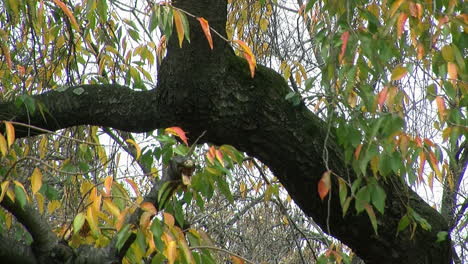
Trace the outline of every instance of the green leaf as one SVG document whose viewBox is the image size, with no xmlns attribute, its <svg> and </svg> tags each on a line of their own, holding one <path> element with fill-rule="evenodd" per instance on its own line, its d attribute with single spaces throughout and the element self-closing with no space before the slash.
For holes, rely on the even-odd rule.
<svg viewBox="0 0 468 264">
<path fill-rule="evenodd" d="M 130 229 L 131 225 L 127 224 L 118 232 L 117 237 L 116 247 L 120 250 L 127 240 L 131 233 Z"/>
<path fill-rule="evenodd" d="M 356 197 L 355 206 L 358 213 L 362 212 L 365 208 L 365 205 L 370 203 L 371 198 L 371 194 L 368 186 L 364 186 L 357 192 Z"/>
<path fill-rule="evenodd" d="M 372 203 L 378 211 L 382 214 L 384 214 L 385 202 L 386 198 L 386 194 L 382 187 L 381 187 L 377 184 L 373 184 L 372 187 L 371 197 Z"/>
<path fill-rule="evenodd" d="M 228 200 L 231 203 L 235 202 L 231 192 L 228 184 L 225 178 L 226 177 L 219 177 L 218 181 L 217 179 L 217 184 L 220 191 Z"/>
<path fill-rule="evenodd" d="M 437 234 L 437 238 L 436 242 L 441 242 L 446 241 L 448 234 L 448 232 L 444 231 L 439 231 Z"/>
<path fill-rule="evenodd" d="M 343 208 L 343 206 L 346 200 L 348 193 L 346 182 L 341 178 L 338 179 L 339 187 L 339 193 L 340 203 Z"/>
<path fill-rule="evenodd" d="M 85 216 L 81 211 L 75 218 L 73 222 L 73 230 L 75 234 L 80 231 L 85 222 Z"/>
<path fill-rule="evenodd" d="M 406 213 L 400 220 L 397 228 L 397 232 L 403 231 L 403 230 L 407 228 L 407 227 L 410 223 L 411 222 L 410 219 Z"/>
<path fill-rule="evenodd" d="M 317 0 L 309 0 L 306 5 L 305 10 L 304 12 L 307 13 L 313 6 Z"/>
<path fill-rule="evenodd" d="M 19 203 L 22 208 L 27 204 L 27 200 L 26 193 L 24 191 L 20 186 L 16 185 L 14 187 L 15 198 Z"/>
<path fill-rule="evenodd" d="M 153 220 L 152 224 L 150 228 L 153 234 L 153 239 L 155 243 L 156 248 L 160 251 L 163 251 L 165 246 L 164 247 L 164 243 L 161 239 L 163 232 L 163 226 L 160 220 L 158 219 L 153 219 Z"/>
</svg>

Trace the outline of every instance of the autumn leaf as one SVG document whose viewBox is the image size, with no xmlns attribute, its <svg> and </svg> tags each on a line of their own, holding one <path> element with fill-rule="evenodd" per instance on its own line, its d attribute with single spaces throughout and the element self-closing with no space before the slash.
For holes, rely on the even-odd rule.
<svg viewBox="0 0 468 264">
<path fill-rule="evenodd" d="M 65 14 L 69 19 L 72 26 L 73 28 L 74 26 L 75 30 L 80 31 L 79 25 L 78 24 L 70 9 L 61 1 L 59 0 L 52 0 Z"/>
<path fill-rule="evenodd" d="M 356 147 L 354 154 L 356 160 L 359 159 L 360 151 L 361 153 L 362 147 L 364 145 L 360 144 Z"/>
<path fill-rule="evenodd" d="M 140 206 L 141 209 L 145 211 L 150 213 L 151 215 L 155 215 L 157 212 L 157 210 L 154 205 L 150 202 L 143 202 Z"/>
<path fill-rule="evenodd" d="M 438 110 L 439 119 L 444 122 L 446 114 L 446 110 L 445 103 L 443 97 L 439 96 L 438 96 L 435 98 Z"/>
<path fill-rule="evenodd" d="M 111 193 L 111 189 L 113 181 L 113 177 L 112 176 L 108 176 L 108 178 L 107 176 L 104 182 L 105 193 L 108 197 Z"/>
<path fill-rule="evenodd" d="M 404 13 L 401 13 L 398 18 L 397 21 L 397 37 L 400 38 L 404 30 L 404 27 L 408 17 L 408 14 Z"/>
<path fill-rule="evenodd" d="M 235 40 L 235 42 L 239 44 L 239 45 L 242 49 L 244 53 L 244 57 L 245 57 L 249 65 L 252 79 L 253 78 L 255 74 L 256 61 L 255 57 L 252 52 L 250 48 L 246 45 L 246 43 L 240 40 Z"/>
<path fill-rule="evenodd" d="M 6 156 L 8 152 L 7 141 L 4 136 L 0 133 L 0 150 L 3 156 Z"/>
<path fill-rule="evenodd" d="M 224 167 L 223 155 L 222 155 L 221 151 L 217 149 L 215 152 L 216 159 L 220 162 L 223 167 Z"/>
<path fill-rule="evenodd" d="M 179 11 L 175 9 L 173 11 L 173 17 L 176 28 L 177 33 L 180 47 L 182 47 L 182 45 L 184 37 L 184 29 L 180 11 Z"/>
<path fill-rule="evenodd" d="M 31 176 L 31 186 L 33 194 L 35 194 L 39 191 L 42 186 L 42 174 L 38 168 L 35 168 Z"/>
<path fill-rule="evenodd" d="M 434 153 L 435 152 L 429 151 L 429 162 L 431 166 L 436 174 L 437 177 L 440 182 L 443 182 L 442 175 L 442 174 L 439 168 L 436 157 Z"/>
<path fill-rule="evenodd" d="M 397 81 L 401 79 L 407 74 L 407 70 L 406 67 L 400 66 L 398 66 L 392 71 L 391 76 L 391 80 L 393 81 Z"/>
<path fill-rule="evenodd" d="M 15 140 L 15 131 L 13 126 L 10 122 L 6 121 L 5 120 L 6 132 L 7 140 L 9 148 L 14 142 Z"/>
<path fill-rule="evenodd" d="M 425 153 L 421 151 L 419 155 L 419 160 L 418 175 L 418 179 L 420 182 L 423 181 L 423 177 L 422 177 L 426 160 L 426 156 Z"/>
<path fill-rule="evenodd" d="M 331 171 L 329 170 L 325 172 L 324 172 L 318 184 L 318 192 L 321 199 L 323 200 L 328 193 L 331 188 L 331 181 L 330 177 Z"/>
<path fill-rule="evenodd" d="M 216 155 L 216 150 L 214 146 L 211 146 L 207 152 L 206 155 L 207 158 L 211 164 L 214 164 L 214 159 Z"/>
<path fill-rule="evenodd" d="M 86 216 L 82 213 L 80 212 L 75 218 L 73 222 L 73 231 L 75 234 L 79 232 L 83 226 L 85 222 L 86 218 Z"/>
<path fill-rule="evenodd" d="M 163 215 L 164 222 L 167 226 L 172 227 L 174 226 L 175 222 L 174 216 L 173 215 L 166 212 L 164 212 Z"/>
<path fill-rule="evenodd" d="M 339 53 L 339 62 L 342 63 L 346 50 L 349 37 L 349 31 L 345 31 L 341 36 L 342 43 L 340 55 Z"/>
<path fill-rule="evenodd" d="M 139 189 L 135 182 L 132 179 L 126 178 L 125 177 L 125 181 L 131 186 L 135 193 L 138 197 L 141 196 Z"/>
<path fill-rule="evenodd" d="M 230 256 L 231 260 L 233 264 L 244 264 L 245 262 L 240 258 L 236 256 Z"/>
<path fill-rule="evenodd" d="M 165 129 L 165 133 L 170 134 L 172 134 L 179 137 L 185 144 L 186 145 L 188 146 L 188 138 L 186 136 L 184 131 L 179 127 L 170 127 Z"/>
<path fill-rule="evenodd" d="M 203 31 L 206 37 L 208 42 L 211 49 L 213 49 L 213 43 L 210 31 L 210 29 L 208 21 L 202 17 L 197 17 L 198 22 L 199 21 Z"/>
<path fill-rule="evenodd" d="M 381 109 L 387 98 L 388 92 L 388 87 L 386 87 L 382 89 L 383 90 L 379 92 L 378 97 L 378 105 L 380 109 Z"/>
<path fill-rule="evenodd" d="M 455 64 L 456 63 L 450 62 L 448 62 L 447 65 L 447 67 L 449 78 L 453 80 L 454 82 L 457 78 L 458 74 L 457 68 Z"/>
<path fill-rule="evenodd" d="M 140 158 L 141 154 L 141 149 L 137 143 L 132 139 L 127 139 L 126 142 L 134 146 L 136 151 L 136 155 L 135 160 L 138 160 Z"/>
</svg>

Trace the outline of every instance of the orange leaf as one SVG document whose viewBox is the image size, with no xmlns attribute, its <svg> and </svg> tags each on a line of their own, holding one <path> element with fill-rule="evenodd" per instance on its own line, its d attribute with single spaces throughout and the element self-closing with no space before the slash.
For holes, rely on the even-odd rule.
<svg viewBox="0 0 468 264">
<path fill-rule="evenodd" d="M 441 121 L 445 120 L 446 110 L 445 103 L 443 97 L 439 96 L 436 96 L 436 102 L 438 110 L 439 117 Z"/>
<path fill-rule="evenodd" d="M 184 131 L 179 127 L 170 127 L 165 129 L 165 133 L 172 134 L 178 136 L 188 147 L 188 138 L 186 136 Z"/>
<path fill-rule="evenodd" d="M 450 79 L 455 80 L 457 79 L 457 68 L 455 64 L 456 63 L 450 62 L 448 62 L 447 66 L 448 70 L 448 74 Z"/>
<path fill-rule="evenodd" d="M 331 181 L 330 177 L 331 171 L 329 170 L 325 172 L 324 172 L 318 184 L 318 192 L 321 199 L 323 200 L 328 193 L 331 187 Z"/>
<path fill-rule="evenodd" d="M 245 262 L 243 260 L 236 256 L 230 256 L 231 260 L 233 264 L 244 264 Z"/>
<path fill-rule="evenodd" d="M 426 158 L 425 154 L 424 152 L 420 152 L 419 157 L 420 162 L 418 170 L 418 178 L 421 183 L 423 180 L 422 174 L 423 174 Z"/>
<path fill-rule="evenodd" d="M 359 144 L 356 149 L 354 153 L 354 154 L 356 161 L 359 157 L 360 153 L 362 149 L 362 146 L 364 145 L 360 144 Z"/>
<path fill-rule="evenodd" d="M 252 79 L 253 78 L 255 73 L 256 61 L 255 57 L 252 52 L 250 48 L 246 45 L 246 43 L 240 40 L 235 40 L 235 42 L 239 44 L 239 45 L 242 49 L 244 53 L 244 57 L 245 57 L 249 65 Z"/>
<path fill-rule="evenodd" d="M 107 176 L 104 182 L 105 192 L 105 193 L 108 197 L 111 193 L 111 187 L 113 182 L 113 178 L 112 176 L 108 176 L 108 178 Z"/>
<path fill-rule="evenodd" d="M 135 193 L 138 197 L 141 196 L 140 192 L 137 185 L 136 184 L 133 180 L 126 178 L 125 177 L 125 181 L 129 184 L 130 184 Z"/>
<path fill-rule="evenodd" d="M 339 55 L 339 62 L 342 63 L 343 58 L 345 54 L 349 37 L 349 31 L 345 31 L 341 36 L 342 43 L 341 50 L 341 51 Z"/>
<path fill-rule="evenodd" d="M 180 47 L 182 47 L 183 40 L 184 38 L 184 34 L 185 34 L 181 16 L 180 12 L 178 10 L 174 9 L 173 12 L 173 17 L 176 28 L 177 33 Z"/>
<path fill-rule="evenodd" d="M 154 205 L 150 202 L 143 202 L 140 206 L 140 208 L 147 212 L 151 213 L 151 215 L 155 215 L 157 212 L 157 210 Z"/>
<path fill-rule="evenodd" d="M 220 162 L 223 167 L 224 167 L 223 155 L 222 154 L 220 150 L 216 150 L 215 153 L 216 159 Z"/>
<path fill-rule="evenodd" d="M 58 0 L 52 0 L 56 5 L 60 7 L 60 8 L 65 14 L 69 19 L 71 24 L 75 29 L 75 30 L 80 31 L 79 26 L 76 20 L 71 11 L 62 1 Z"/>
<path fill-rule="evenodd" d="M 418 43 L 417 46 L 417 59 L 421 60 L 423 57 L 425 53 L 424 46 L 420 43 Z"/>
<path fill-rule="evenodd" d="M 210 31 L 210 29 L 208 21 L 202 17 L 197 17 L 198 22 L 199 21 L 203 31 L 206 37 L 208 42 L 211 49 L 213 49 L 213 43 Z"/>
<path fill-rule="evenodd" d="M 5 57 L 6 62 L 9 69 L 12 69 L 13 65 L 13 61 L 12 63 L 10 52 L 7 46 L 2 44 L 0 44 L 0 47 L 2 52 Z"/>
<path fill-rule="evenodd" d="M 173 227 L 175 223 L 175 219 L 174 219 L 173 215 L 172 215 L 168 213 L 164 212 L 163 214 L 164 222 L 167 226 L 172 227 Z"/>
<path fill-rule="evenodd" d="M 214 146 L 211 146 L 208 151 L 206 155 L 208 160 L 210 161 L 210 163 L 214 164 L 214 158 L 216 154 L 215 155 L 216 151 L 216 150 Z"/>
<path fill-rule="evenodd" d="M 398 38 L 400 38 L 404 30 L 404 27 L 408 17 L 409 16 L 405 13 L 401 13 L 398 18 L 397 21 L 397 34 Z"/>
<path fill-rule="evenodd" d="M 388 93 L 388 87 L 386 87 L 380 91 L 378 95 L 378 105 L 380 108 L 381 109 L 387 97 Z"/>
<path fill-rule="evenodd" d="M 8 145 L 9 147 L 14 143 L 15 137 L 15 131 L 13 126 L 10 122 L 6 121 L 5 120 L 6 132 Z"/>
</svg>

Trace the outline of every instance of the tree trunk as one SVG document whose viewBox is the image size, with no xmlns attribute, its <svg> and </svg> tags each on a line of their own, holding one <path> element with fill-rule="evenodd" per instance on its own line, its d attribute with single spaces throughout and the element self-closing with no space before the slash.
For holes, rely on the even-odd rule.
<svg viewBox="0 0 468 264">
<path fill-rule="evenodd" d="M 398 179 L 381 183 L 387 194 L 385 215 L 378 215 L 378 236 L 374 231 L 366 213 L 356 214 L 352 204 L 343 218 L 335 180 L 332 187 L 330 202 L 320 199 L 317 192 L 317 185 L 323 173 L 329 168 L 337 175 L 357 179 L 352 170 L 345 165 L 341 149 L 336 143 L 332 132 L 327 137 L 327 125 L 307 109 L 304 105 L 294 106 L 284 99 L 289 89 L 282 76 L 268 68 L 258 65 L 255 78 L 251 78 L 247 62 L 235 56 L 228 44 L 213 34 L 214 47 L 211 51 L 197 20 L 189 19 L 191 44 L 184 42 L 181 49 L 174 36 L 169 40 L 167 56 L 163 62 L 158 78 L 158 88 L 149 92 L 134 92 L 127 88 L 116 89 L 109 85 L 72 87 L 62 92 L 50 92 L 35 98 L 49 111 L 45 118 L 40 113 L 29 117 L 24 109 L 16 108 L 10 103 L 0 103 L 1 118 L 32 124 L 47 129 L 55 130 L 69 126 L 89 124 L 114 127 L 123 130 L 134 132 L 148 131 L 160 127 L 179 126 L 188 132 L 191 139 L 196 139 L 203 131 L 207 131 L 201 141 L 219 144 L 230 144 L 260 160 L 269 167 L 304 213 L 312 217 L 323 230 L 348 245 L 367 263 L 450 263 L 450 239 L 437 243 L 437 232 L 449 230 L 443 217 Z M 173 2 L 177 7 L 207 19 L 213 28 L 225 35 L 226 1 L 216 0 L 180 0 Z M 409 231 L 397 232 L 398 223 L 407 210 L 408 205 L 429 222 L 432 228 L 428 231 L 418 227 L 411 239 Z M 27 136 L 34 133 L 17 128 L 17 136 Z M 324 161 L 324 141 L 328 152 L 328 162 Z"/>
</svg>

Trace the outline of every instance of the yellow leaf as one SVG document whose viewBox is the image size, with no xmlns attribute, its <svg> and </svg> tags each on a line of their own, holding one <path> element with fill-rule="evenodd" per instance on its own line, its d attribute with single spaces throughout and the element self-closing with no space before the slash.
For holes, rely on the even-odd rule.
<svg viewBox="0 0 468 264">
<path fill-rule="evenodd" d="M 395 13 L 399 8 L 403 2 L 405 0 L 397 0 L 391 5 L 390 12 L 390 16 L 393 16 Z"/>
<path fill-rule="evenodd" d="M 255 74 L 256 62 L 255 56 L 253 54 L 251 50 L 246 44 L 246 43 L 240 40 L 235 40 L 235 41 L 242 49 L 245 57 L 249 65 L 252 79 L 253 78 Z"/>
<path fill-rule="evenodd" d="M 57 209 L 61 207 L 61 205 L 60 201 L 56 200 L 54 200 L 48 203 L 48 213 L 51 214 Z"/>
<path fill-rule="evenodd" d="M 144 230 L 146 230 L 149 226 L 151 220 L 152 214 L 149 212 L 143 212 L 140 217 L 140 223 L 139 221 L 140 227 Z"/>
<path fill-rule="evenodd" d="M 169 241 L 166 245 L 166 247 L 164 251 L 164 255 L 165 255 L 167 259 L 169 264 L 173 264 L 175 261 L 177 254 L 176 242 L 174 241 Z"/>
<path fill-rule="evenodd" d="M 98 221 L 97 214 L 94 212 L 93 207 L 89 206 L 87 210 L 86 219 L 89 225 L 91 230 L 93 233 L 94 234 L 98 235 L 99 233 Z"/>
<path fill-rule="evenodd" d="M 10 182 L 9 181 L 6 181 L 2 182 L 0 186 L 1 186 L 0 203 L 3 199 L 5 194 L 9 187 Z"/>
<path fill-rule="evenodd" d="M 134 146 L 136 151 L 136 155 L 135 159 L 138 160 L 140 158 L 141 154 L 141 149 L 137 143 L 132 139 L 127 139 L 126 142 Z"/>
<path fill-rule="evenodd" d="M 184 34 L 185 34 L 181 16 L 180 11 L 179 11 L 175 9 L 173 11 L 173 17 L 176 28 L 177 33 L 180 47 L 182 47 L 183 40 L 184 38 Z"/>
<path fill-rule="evenodd" d="M 69 19 L 72 26 L 73 28 L 74 26 L 75 30 L 80 31 L 79 25 L 78 24 L 70 9 L 61 1 L 59 0 L 52 0 L 65 14 Z"/>
<path fill-rule="evenodd" d="M 39 153 L 39 157 L 43 160 L 47 152 L 47 149 L 48 139 L 46 135 L 42 135 L 39 144 L 39 150 L 38 148 Z"/>
<path fill-rule="evenodd" d="M 13 126 L 10 122 L 6 121 L 5 120 L 6 132 L 8 144 L 9 148 L 14 142 L 15 138 L 15 131 Z"/>
<path fill-rule="evenodd" d="M 36 194 L 40 189 L 42 185 L 42 174 L 38 168 L 35 168 L 31 176 L 31 185 L 33 194 Z"/>
<path fill-rule="evenodd" d="M 4 136 L 0 133 L 0 150 L 3 156 L 6 156 L 8 152 L 7 142 Z"/>
<path fill-rule="evenodd" d="M 453 49 L 450 45 L 446 45 L 441 49 L 442 57 L 443 57 L 445 61 L 449 62 L 453 62 L 455 60 L 454 56 Z"/>
<path fill-rule="evenodd" d="M 394 81 L 400 80 L 401 79 L 407 74 L 407 70 L 406 67 L 401 66 L 397 66 L 392 72 L 391 76 L 391 80 Z"/>
<path fill-rule="evenodd" d="M 40 193 L 36 193 L 35 195 L 38 207 L 38 209 L 41 215 L 42 214 L 44 213 L 44 196 Z"/>
<path fill-rule="evenodd" d="M 118 217 L 120 215 L 120 211 L 118 207 L 109 199 L 104 199 L 103 204 L 104 208 L 109 212 L 116 217 Z"/>
</svg>

